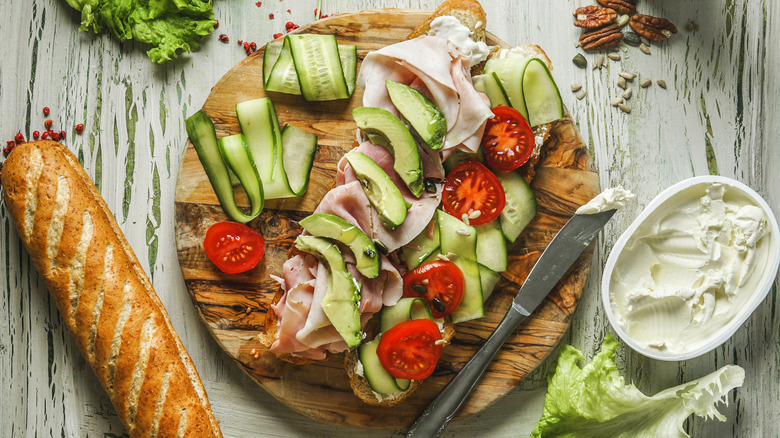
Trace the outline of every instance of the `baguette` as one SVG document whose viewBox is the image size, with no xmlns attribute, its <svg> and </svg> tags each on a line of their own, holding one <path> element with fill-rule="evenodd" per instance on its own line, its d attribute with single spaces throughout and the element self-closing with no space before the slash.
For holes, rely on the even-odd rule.
<svg viewBox="0 0 780 438">
<path fill-rule="evenodd" d="M 100 194 L 73 154 L 61 144 L 51 141 L 37 141 L 17 146 L 5 162 L 1 178 L 6 206 L 37 269 L 44 279 L 66 325 L 74 337 L 82 353 L 111 399 L 116 411 L 132 437 L 222 437 L 221 432 L 193 363 L 175 332 L 160 300 Z"/>
</svg>

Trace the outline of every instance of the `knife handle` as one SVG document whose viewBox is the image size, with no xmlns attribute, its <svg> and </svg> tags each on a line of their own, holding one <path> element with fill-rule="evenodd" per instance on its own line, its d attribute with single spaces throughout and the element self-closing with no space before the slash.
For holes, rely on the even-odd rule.
<svg viewBox="0 0 780 438">
<path fill-rule="evenodd" d="M 419 437 L 424 438 L 439 437 L 448 423 L 450 422 L 485 371 L 488 366 L 503 344 L 514 331 L 518 325 L 526 316 L 512 306 L 493 333 L 467 363 L 441 392 L 420 415 L 408 431 L 406 437 Z"/>
</svg>

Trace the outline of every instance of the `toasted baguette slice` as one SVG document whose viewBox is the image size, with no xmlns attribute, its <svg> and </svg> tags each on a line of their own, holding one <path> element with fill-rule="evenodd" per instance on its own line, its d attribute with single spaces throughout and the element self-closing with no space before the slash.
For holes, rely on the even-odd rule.
<svg viewBox="0 0 780 438">
<path fill-rule="evenodd" d="M 380 398 L 380 395 L 373 391 L 367 380 L 362 375 L 358 373 L 359 365 L 359 360 L 357 352 L 357 347 L 351 351 L 347 352 L 345 356 L 345 366 L 349 379 L 350 385 L 355 395 L 368 405 L 381 406 L 389 407 L 397 405 L 414 393 L 422 383 L 422 380 L 413 380 L 407 390 L 396 395 L 385 396 Z M 445 341 L 444 348 L 450 343 L 456 332 L 453 324 L 445 322 L 442 331 L 442 339 Z"/>
<path fill-rule="evenodd" d="M 427 34 L 434 19 L 443 16 L 451 16 L 457 19 L 472 32 L 471 36 L 474 41 L 480 42 L 485 42 L 485 30 L 486 16 L 482 7 L 478 1 L 474 0 L 445 0 L 431 15 L 408 35 L 405 40 L 412 39 Z"/>
<path fill-rule="evenodd" d="M 218 424 L 213 414 L 204 388 L 191 359 L 173 328 L 165 309 L 105 202 L 74 154 L 61 144 L 50 141 L 38 141 L 17 146 L 5 161 L 2 176 L 5 204 L 16 226 L 19 235 L 84 357 L 108 395 L 131 437 L 222 437 Z"/>
</svg>

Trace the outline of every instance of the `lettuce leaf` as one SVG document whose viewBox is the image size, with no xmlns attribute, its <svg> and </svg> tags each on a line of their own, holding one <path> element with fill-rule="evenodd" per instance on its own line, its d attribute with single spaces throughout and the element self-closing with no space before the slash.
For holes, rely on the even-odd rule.
<svg viewBox="0 0 780 438">
<path fill-rule="evenodd" d="M 686 418 L 692 414 L 708 418 L 727 419 L 715 408 L 718 402 L 727 403 L 726 396 L 731 389 L 741 386 L 744 380 L 744 371 L 740 366 L 728 365 L 702 378 L 662 391 L 651 397 L 646 396 L 632 384 L 627 384 L 619 373 L 614 361 L 615 351 L 620 344 L 610 334 L 605 340 L 601 350 L 587 366 L 579 367 L 578 362 L 585 359 L 581 352 L 570 346 L 561 347 L 557 365 L 548 378 L 548 393 L 544 401 L 543 416 L 532 433 L 532 437 L 677 437 L 688 437 L 682 426 Z"/>
<path fill-rule="evenodd" d="M 200 39 L 214 29 L 216 22 L 213 18 L 212 0 L 66 0 L 72 7 L 81 12 L 81 31 L 91 30 L 97 34 L 108 29 L 122 41 L 132 39 L 155 46 L 146 53 L 153 62 L 160 63 L 177 58 L 180 51 L 190 52 L 198 49 Z"/>
</svg>

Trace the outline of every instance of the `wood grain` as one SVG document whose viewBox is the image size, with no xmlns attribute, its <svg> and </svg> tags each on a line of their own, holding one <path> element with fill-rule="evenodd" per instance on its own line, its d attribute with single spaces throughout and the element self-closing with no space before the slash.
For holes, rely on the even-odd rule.
<svg viewBox="0 0 780 438">
<path fill-rule="evenodd" d="M 257 338 L 270 303 L 279 286 L 268 275 L 279 275 L 289 249 L 300 230 L 296 221 L 312 212 L 334 181 L 338 159 L 352 147 L 356 128 L 351 115 L 352 108 L 361 105 L 361 89 L 349 100 L 311 104 L 296 96 L 271 93 L 282 124 L 289 123 L 319 135 L 319 145 L 308 191 L 302 198 L 268 202 L 262 215 L 250 224 L 266 236 L 266 254 L 260 266 L 242 275 L 221 275 L 207 259 L 202 249 L 202 239 L 209 225 L 226 219 L 190 144 L 184 155 L 176 192 L 175 221 L 179 258 L 187 287 L 200 315 L 224 350 L 256 381 L 284 404 L 317 420 L 336 424 L 374 428 L 396 428 L 408 425 L 475 352 L 501 319 L 520 285 L 547 244 L 578 207 L 598 193 L 598 177 L 591 167 L 589 154 L 570 116 L 554 123 L 533 185 L 539 205 L 538 217 L 510 248 L 510 266 L 486 306 L 486 318 L 458 325 L 456 337 L 441 360 L 433 377 L 428 378 L 416 395 L 395 408 L 374 407 L 363 404 L 350 389 L 341 354 L 310 365 L 294 365 L 278 360 Z M 516 387 L 549 354 L 565 332 L 582 293 L 590 264 L 591 250 L 582 256 L 532 318 L 525 321 L 502 349 L 458 416 L 462 417 L 481 411 Z M 326 19 L 300 31 L 335 34 L 341 43 L 356 44 L 361 61 L 368 52 L 400 40 L 427 16 L 426 12 L 402 10 L 380 10 L 346 14 Z M 213 120 L 220 136 L 239 132 L 234 108 L 236 103 L 262 96 L 262 57 L 260 52 L 239 63 L 218 82 L 202 108 Z M 239 202 L 247 206 L 246 197 L 239 197 Z M 492 44 L 501 43 L 492 36 Z"/>
</svg>

